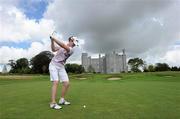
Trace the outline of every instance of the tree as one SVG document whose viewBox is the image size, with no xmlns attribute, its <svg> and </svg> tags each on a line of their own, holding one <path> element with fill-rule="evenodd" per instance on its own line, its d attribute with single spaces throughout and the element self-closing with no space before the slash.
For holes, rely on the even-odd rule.
<svg viewBox="0 0 180 119">
<path fill-rule="evenodd" d="M 143 71 L 145 72 L 149 72 L 148 68 L 147 67 L 143 67 Z"/>
<path fill-rule="evenodd" d="M 28 68 L 29 67 L 29 63 L 27 59 L 25 58 L 21 58 L 17 60 L 16 63 L 16 67 L 17 69 Z"/>
<path fill-rule="evenodd" d="M 87 70 L 89 71 L 87 72 L 94 73 L 95 71 L 95 69 L 91 66 L 93 65 L 89 65 Z"/>
<path fill-rule="evenodd" d="M 148 69 L 147 64 L 144 60 L 143 70 L 144 72 L 148 72 Z"/>
<path fill-rule="evenodd" d="M 32 69 L 33 73 L 47 73 L 50 71 L 48 70 L 49 64 L 54 55 L 49 51 L 44 51 L 40 53 L 39 54 L 32 58 L 30 62 L 31 62 Z"/>
<path fill-rule="evenodd" d="M 140 72 L 142 71 L 138 68 L 143 67 L 144 63 L 145 64 L 143 60 L 139 58 L 133 58 L 135 59 L 130 59 L 128 62 L 128 63 L 131 67 L 131 71 L 136 72 Z"/>
<path fill-rule="evenodd" d="M 178 71 L 179 70 L 177 66 L 173 66 L 175 67 L 171 67 L 171 71 Z"/>
<path fill-rule="evenodd" d="M 74 64 L 67 64 L 66 63 L 65 68 L 68 73 L 79 73 L 77 74 L 85 72 L 84 67 L 83 69 L 82 65 Z"/>
<path fill-rule="evenodd" d="M 13 60 L 9 60 L 9 63 L 8 63 L 11 67 L 10 73 L 14 73 L 15 68 L 16 66 L 16 62 Z"/>
<path fill-rule="evenodd" d="M 11 67 L 10 73 L 28 73 L 32 72 L 30 71 L 28 59 L 24 58 L 21 58 L 15 61 L 17 62 L 14 62 L 14 60 L 9 60 L 10 63 L 9 64 Z"/>
<path fill-rule="evenodd" d="M 148 67 L 148 71 L 151 72 L 155 72 L 155 69 L 154 65 L 149 65 Z"/>
<path fill-rule="evenodd" d="M 170 69 L 169 65 L 165 63 L 156 63 L 155 70 L 156 71 L 169 71 Z"/>
<path fill-rule="evenodd" d="M 81 73 L 85 72 L 85 70 L 83 66 L 81 65 L 79 65 L 79 73 Z"/>
</svg>

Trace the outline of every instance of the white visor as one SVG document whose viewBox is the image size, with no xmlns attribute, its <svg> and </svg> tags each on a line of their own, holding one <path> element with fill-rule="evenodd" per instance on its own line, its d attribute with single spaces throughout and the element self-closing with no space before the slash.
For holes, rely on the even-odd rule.
<svg viewBox="0 0 180 119">
<path fill-rule="evenodd" d="M 75 46 L 79 46 L 78 42 L 79 42 L 76 37 L 73 37 L 74 41 L 73 39 L 73 44 L 74 42 Z"/>
</svg>

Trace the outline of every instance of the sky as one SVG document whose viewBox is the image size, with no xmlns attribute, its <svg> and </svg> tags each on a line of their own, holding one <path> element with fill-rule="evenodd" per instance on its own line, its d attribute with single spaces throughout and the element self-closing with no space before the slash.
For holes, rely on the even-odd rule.
<svg viewBox="0 0 180 119">
<path fill-rule="evenodd" d="M 0 64 L 6 63 L 11 59 L 16 60 L 23 57 L 30 59 L 42 51 L 46 50 L 50 51 L 50 41 L 49 36 L 55 29 L 58 34 L 58 38 L 65 42 L 66 42 L 69 36 L 75 36 L 81 41 L 80 47 L 75 48 L 75 52 L 72 57 L 67 61 L 70 63 L 81 63 L 81 53 L 86 52 L 95 57 L 99 53 L 109 53 L 115 51 L 121 53 L 125 47 L 128 59 L 132 58 L 139 57 L 146 61 L 147 64 L 154 64 L 160 62 L 167 63 L 171 66 L 180 66 L 180 13 L 180 0 L 0 0 Z"/>
</svg>

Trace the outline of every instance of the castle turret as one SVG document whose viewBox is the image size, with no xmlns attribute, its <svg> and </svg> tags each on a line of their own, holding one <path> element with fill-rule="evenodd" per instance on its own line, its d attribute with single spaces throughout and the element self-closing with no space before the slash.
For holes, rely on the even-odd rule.
<svg viewBox="0 0 180 119">
<path fill-rule="evenodd" d="M 102 70 L 101 65 L 101 54 L 99 54 L 99 72 L 103 71 Z"/>
<path fill-rule="evenodd" d="M 123 52 L 122 56 L 122 60 L 123 70 L 125 72 L 127 72 L 127 64 L 126 66 L 127 62 L 126 64 L 126 58 L 125 49 L 123 49 L 122 52 Z"/>
<path fill-rule="evenodd" d="M 87 71 L 88 67 L 88 54 L 86 53 L 82 53 L 81 59 L 82 63 L 83 68 L 84 66 L 85 71 Z"/>
</svg>

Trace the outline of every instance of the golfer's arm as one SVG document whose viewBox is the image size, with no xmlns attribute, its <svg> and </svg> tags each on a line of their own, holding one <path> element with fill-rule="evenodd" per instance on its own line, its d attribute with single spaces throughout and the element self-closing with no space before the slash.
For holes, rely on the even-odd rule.
<svg viewBox="0 0 180 119">
<path fill-rule="evenodd" d="M 67 45 L 62 42 L 57 40 L 57 39 L 52 37 L 51 39 L 61 47 L 65 49 L 65 50 L 69 52 L 70 50 L 70 49 Z"/>
<path fill-rule="evenodd" d="M 55 52 L 60 48 L 56 48 L 53 40 L 51 40 L 51 49 L 54 53 Z"/>
</svg>

